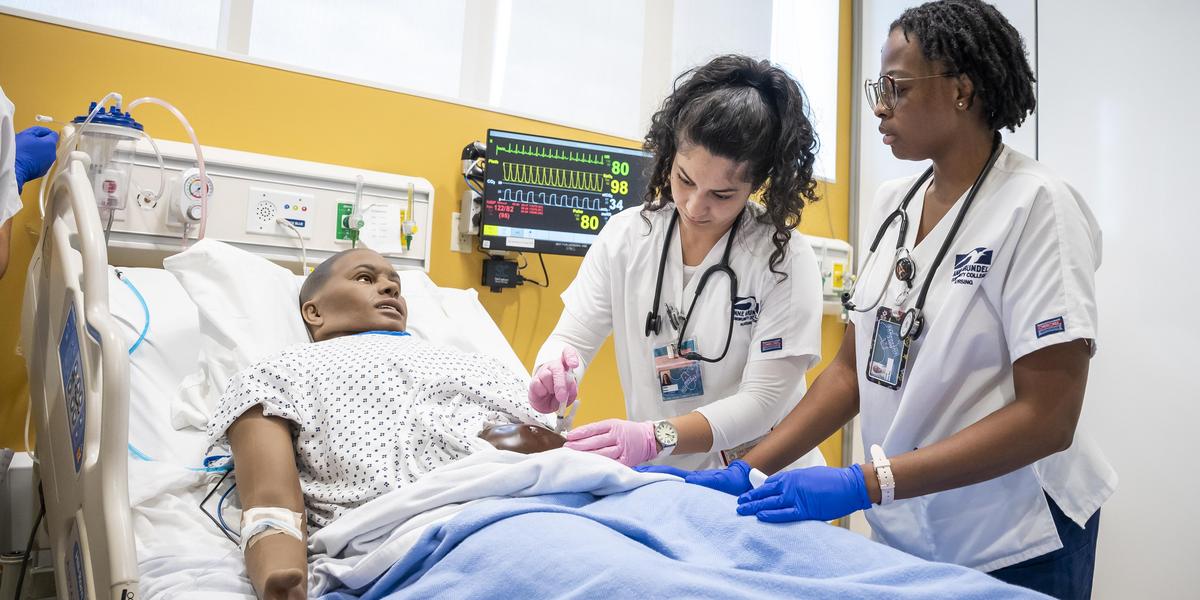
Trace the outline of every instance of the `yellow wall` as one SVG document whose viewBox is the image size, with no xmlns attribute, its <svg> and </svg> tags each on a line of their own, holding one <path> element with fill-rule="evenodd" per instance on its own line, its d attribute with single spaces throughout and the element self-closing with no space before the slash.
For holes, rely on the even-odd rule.
<svg viewBox="0 0 1200 600">
<path fill-rule="evenodd" d="M 122 39 L 0 14 L 0 85 L 16 106 L 15 126 L 19 130 L 34 124 L 34 114 L 48 114 L 65 121 L 111 90 L 121 92 L 127 100 L 151 94 L 173 102 L 188 117 L 204 145 L 426 177 L 436 189 L 430 277 L 440 286 L 479 287 L 482 256 L 450 252 L 450 222 L 464 188 L 459 164 L 460 149 L 469 141 L 483 138 L 489 127 L 635 147 L 638 142 L 454 104 Z M 23 196 L 27 208 L 15 217 L 10 270 L 0 284 L 0 447 L 23 447 L 22 430 L 28 391 L 23 360 L 15 355 L 24 277 L 39 227 L 36 207 L 38 184 L 29 184 Z M 563 309 L 559 296 L 578 270 L 579 257 L 545 256 L 551 284 L 547 290 L 530 285 L 496 294 L 480 288 L 480 299 L 527 367 Z M 583 404 L 577 422 L 625 416 L 610 337 L 582 384 Z M 838 184 L 829 186 L 825 194 L 838 238 L 847 239 L 849 110 L 839 110 Z M 135 116 L 157 138 L 184 139 L 174 118 L 154 107 L 145 107 Z M 843 83 L 838 105 L 848 106 L 850 62 L 849 0 L 843 0 L 841 59 Z M 803 232 L 829 236 L 825 208 L 818 205 L 804 217 Z M 828 319 L 824 327 L 826 357 L 833 355 L 844 328 Z M 830 446 L 826 453 L 834 463 L 841 452 Z"/>
</svg>

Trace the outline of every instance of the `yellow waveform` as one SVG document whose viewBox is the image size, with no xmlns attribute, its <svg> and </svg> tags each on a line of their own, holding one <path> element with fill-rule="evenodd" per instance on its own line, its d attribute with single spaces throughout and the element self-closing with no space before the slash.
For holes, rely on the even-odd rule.
<svg viewBox="0 0 1200 600">
<path fill-rule="evenodd" d="M 506 182 L 534 185 L 591 192 L 602 192 L 604 188 L 603 174 L 574 170 L 522 164 L 506 163 L 503 166 L 503 177 Z"/>
</svg>

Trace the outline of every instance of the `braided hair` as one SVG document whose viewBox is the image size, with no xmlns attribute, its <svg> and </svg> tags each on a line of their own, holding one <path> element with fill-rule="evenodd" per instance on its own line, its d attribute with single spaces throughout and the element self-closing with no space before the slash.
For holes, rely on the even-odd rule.
<svg viewBox="0 0 1200 600">
<path fill-rule="evenodd" d="M 680 146 L 697 145 L 715 155 L 746 166 L 752 189 L 761 191 L 761 202 L 765 209 L 759 220 L 773 225 L 772 242 L 775 248 L 768 261 L 769 270 L 786 278 L 776 267 L 784 258 L 786 246 L 794 229 L 799 225 L 804 205 L 818 199 L 812 173 L 818 142 L 814 128 L 806 116 L 806 99 L 800 85 L 783 70 L 766 61 L 739 55 L 723 55 L 676 78 L 674 89 L 654 116 L 643 147 L 655 155 L 642 211 L 659 211 L 671 203 L 670 177 L 676 151 Z"/>
<path fill-rule="evenodd" d="M 968 77 L 974 85 L 974 96 L 981 101 L 987 125 L 994 131 L 1006 128 L 1013 132 L 1036 107 L 1036 97 L 1034 87 L 1035 78 L 1028 61 L 1024 43 L 1019 33 L 993 5 L 977 0 L 939 0 L 908 9 L 890 25 L 889 31 L 900 28 L 909 42 L 914 35 L 926 59 L 943 63 L 949 70 Z"/>
</svg>

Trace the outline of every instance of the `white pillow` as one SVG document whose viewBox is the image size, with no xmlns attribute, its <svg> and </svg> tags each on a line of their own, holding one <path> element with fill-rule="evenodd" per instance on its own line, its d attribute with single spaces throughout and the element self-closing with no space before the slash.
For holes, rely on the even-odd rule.
<svg viewBox="0 0 1200 600">
<path fill-rule="evenodd" d="M 200 333 L 198 342 L 200 371 L 183 379 L 172 407 L 172 424 L 175 428 L 192 427 L 203 429 L 229 379 L 240 370 L 288 346 L 309 340 L 307 331 L 298 311 L 299 284 L 294 273 L 262 258 L 223 243 L 206 239 L 198 242 L 187 250 L 164 260 L 164 268 L 175 276 L 197 307 Z"/>
<path fill-rule="evenodd" d="M 259 256 L 218 241 L 201 240 L 184 252 L 164 260 L 164 267 L 175 276 L 197 307 L 199 324 L 199 370 L 184 379 L 172 404 L 171 421 L 175 428 L 193 427 L 203 430 L 230 378 L 237 372 L 292 345 L 311 341 L 298 309 L 299 290 L 304 278 Z M 423 271 L 400 270 L 402 293 L 409 309 L 407 330 L 416 337 L 462 350 L 494 356 L 527 379 L 527 371 L 480 303 L 474 290 L 438 288 Z"/>
</svg>

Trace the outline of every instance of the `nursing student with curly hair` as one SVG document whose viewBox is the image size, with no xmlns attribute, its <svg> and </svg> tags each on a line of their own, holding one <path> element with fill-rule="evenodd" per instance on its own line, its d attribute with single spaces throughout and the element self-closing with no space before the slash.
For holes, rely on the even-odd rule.
<svg viewBox="0 0 1200 600">
<path fill-rule="evenodd" d="M 589 424 L 567 433 L 568 447 L 607 456 L 630 466 L 650 462 L 691 469 L 710 469 L 731 463 L 776 425 L 805 392 L 805 372 L 818 361 L 820 348 L 821 282 L 814 253 L 802 236 L 794 233 L 806 205 L 816 200 L 813 165 L 818 143 L 801 86 L 786 72 L 768 62 L 727 54 L 681 75 L 653 119 L 643 147 L 654 154 L 644 203 L 612 216 L 585 257 L 578 274 L 562 297 L 565 307 L 555 329 L 540 350 L 529 396 L 533 408 L 547 414 L 576 401 L 577 381 L 605 338 L 613 333 L 627 417 Z M 799 464 L 825 464 L 819 452 L 813 449 Z"/>
</svg>

